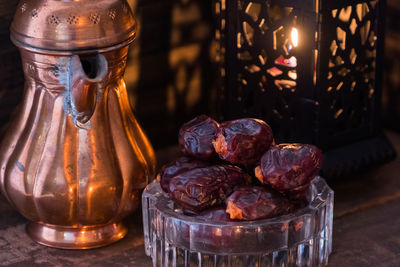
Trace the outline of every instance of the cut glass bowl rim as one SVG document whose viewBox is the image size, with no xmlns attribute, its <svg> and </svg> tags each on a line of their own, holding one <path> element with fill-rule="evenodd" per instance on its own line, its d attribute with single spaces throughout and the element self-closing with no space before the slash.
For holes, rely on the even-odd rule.
<svg viewBox="0 0 400 267">
<path fill-rule="evenodd" d="M 253 226 L 258 227 L 265 225 L 279 223 L 286 221 L 291 221 L 299 217 L 315 212 L 322 206 L 326 205 L 330 193 L 333 193 L 332 189 L 330 188 L 322 177 L 316 176 L 311 182 L 307 194 L 307 200 L 313 194 L 312 190 L 315 188 L 321 188 L 321 190 L 316 192 L 311 202 L 306 206 L 298 209 L 292 213 L 271 218 L 262 219 L 250 221 L 240 221 L 224 222 L 208 221 L 203 218 L 183 214 L 175 211 L 170 205 L 173 202 L 163 190 L 159 186 L 159 188 L 163 197 L 170 201 L 163 201 L 158 198 L 155 204 L 155 208 L 165 216 L 184 221 L 188 223 L 206 225 L 219 227 L 224 226 L 245 226 L 249 227 Z M 159 184 L 158 180 L 153 183 Z"/>
</svg>

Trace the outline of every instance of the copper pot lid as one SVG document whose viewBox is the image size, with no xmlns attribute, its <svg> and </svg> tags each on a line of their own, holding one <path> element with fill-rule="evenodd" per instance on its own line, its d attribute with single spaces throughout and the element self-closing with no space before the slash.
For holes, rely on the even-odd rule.
<svg viewBox="0 0 400 267">
<path fill-rule="evenodd" d="M 125 0 L 23 0 L 19 3 L 11 28 L 11 38 L 16 45 L 23 48 L 39 52 L 43 51 L 61 53 L 97 51 L 113 49 L 117 46 L 126 45 L 132 41 L 136 34 L 136 24 L 131 9 Z"/>
</svg>

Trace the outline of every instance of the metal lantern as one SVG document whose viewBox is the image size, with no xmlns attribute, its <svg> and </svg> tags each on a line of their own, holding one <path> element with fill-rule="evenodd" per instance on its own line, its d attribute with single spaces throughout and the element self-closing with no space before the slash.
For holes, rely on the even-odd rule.
<svg viewBox="0 0 400 267">
<path fill-rule="evenodd" d="M 325 151 L 324 174 L 328 177 L 338 176 L 360 169 L 373 163 L 384 161 L 394 156 L 395 152 L 384 136 L 379 123 L 381 90 L 384 28 L 385 0 L 368 1 L 362 0 L 237 0 L 233 1 L 219 0 L 215 3 L 218 20 L 216 35 L 219 45 L 219 54 L 221 85 L 220 98 L 224 120 L 242 117 L 255 117 L 262 118 L 270 124 L 274 131 L 276 142 L 295 142 L 314 143 Z"/>
</svg>

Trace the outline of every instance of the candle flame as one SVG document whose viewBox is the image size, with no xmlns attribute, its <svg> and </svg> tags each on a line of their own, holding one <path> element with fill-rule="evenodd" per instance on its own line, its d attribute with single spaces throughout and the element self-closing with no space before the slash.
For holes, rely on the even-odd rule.
<svg viewBox="0 0 400 267">
<path fill-rule="evenodd" d="M 297 39 L 299 39 L 298 32 L 297 28 L 292 28 L 291 35 L 291 40 L 294 47 L 297 47 L 298 45 L 299 40 Z"/>
</svg>

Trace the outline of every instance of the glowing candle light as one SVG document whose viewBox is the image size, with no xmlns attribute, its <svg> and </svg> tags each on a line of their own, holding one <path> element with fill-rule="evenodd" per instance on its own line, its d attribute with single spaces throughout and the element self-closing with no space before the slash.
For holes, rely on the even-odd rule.
<svg viewBox="0 0 400 267">
<path fill-rule="evenodd" d="M 291 40 L 294 47 L 297 47 L 298 45 L 298 40 L 299 42 L 298 38 L 299 40 L 298 32 L 297 28 L 292 28 L 291 35 Z"/>
</svg>

